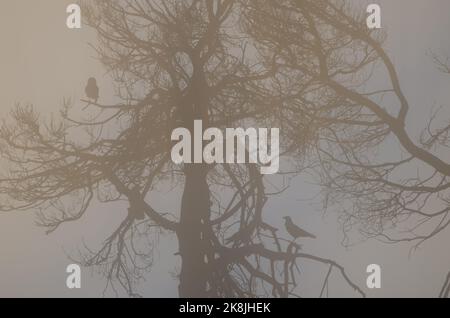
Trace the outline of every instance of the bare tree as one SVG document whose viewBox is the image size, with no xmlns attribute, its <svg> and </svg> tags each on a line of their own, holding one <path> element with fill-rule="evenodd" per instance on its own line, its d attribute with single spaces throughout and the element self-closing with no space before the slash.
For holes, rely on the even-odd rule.
<svg viewBox="0 0 450 318">
<path fill-rule="evenodd" d="M 294 176 L 307 167 L 316 168 L 328 190 L 330 200 L 343 197 L 354 200 L 350 222 L 356 219 L 364 224 L 367 233 L 381 235 L 386 223 L 403 216 L 412 204 L 420 204 L 419 195 L 439 195 L 447 184 L 448 165 L 434 154 L 412 143 L 404 125 L 408 109 L 394 67 L 382 48 L 382 35 L 367 31 L 362 19 L 343 1 L 275 1 L 192 0 L 188 1 L 98 0 L 85 3 L 84 10 L 88 23 L 98 33 L 98 44 L 94 46 L 102 63 L 112 76 L 119 102 L 112 105 L 83 100 L 91 117 L 86 121 L 78 108 L 66 103 L 61 112 L 61 119 L 42 120 L 31 106 L 18 106 L 12 113 L 13 123 L 4 123 L 0 135 L 1 154 L 8 162 L 8 170 L 0 180 L 3 211 L 39 209 L 40 223 L 52 232 L 64 223 L 79 220 L 93 204 L 126 200 L 129 204 L 128 216 L 97 251 L 88 250 L 83 259 L 83 265 L 100 267 L 114 290 L 117 283 L 131 296 L 136 296 L 135 286 L 152 265 L 152 252 L 158 242 L 154 238 L 162 230 L 177 235 L 181 260 L 179 292 L 180 297 L 217 297 L 298 296 L 300 286 L 298 261 L 306 259 L 330 267 L 322 288 L 322 297 L 334 268 L 362 297 L 365 293 L 349 279 L 343 267 L 333 261 L 301 252 L 299 245 L 279 235 L 277 229 L 266 221 L 263 215 L 264 206 L 271 195 L 267 189 L 267 182 L 255 164 L 229 165 L 186 164 L 181 167 L 174 165 L 170 159 L 172 129 L 183 126 L 192 132 L 194 120 L 201 119 L 205 127 L 265 126 L 281 128 L 283 158 L 296 160 L 281 174 Z M 183 188 L 180 211 L 155 211 L 149 196 L 162 184 Z M 390 181 L 394 170 L 415 160 L 425 162 L 435 170 L 433 177 L 423 181 Z M 394 135 L 409 154 L 407 159 L 373 165 L 369 155 Z M 378 63 L 386 67 L 393 88 L 363 92 L 364 87 L 374 75 L 374 66 Z M 401 111 L 397 114 L 377 103 L 377 96 L 392 95 L 398 99 Z M 447 216 L 446 211 L 436 215 L 425 215 L 430 218 Z M 443 132 L 431 145 L 443 142 Z M 440 178 L 439 185 L 427 186 Z"/>
<path fill-rule="evenodd" d="M 324 189 L 325 205 L 340 209 L 345 231 L 356 227 L 365 237 L 376 237 L 391 243 L 405 241 L 416 242 L 416 246 L 446 229 L 450 223 L 449 182 L 450 165 L 448 161 L 449 135 L 448 113 L 442 108 L 433 113 L 420 138 L 416 141 L 413 136 L 416 126 L 408 127 L 409 102 L 403 91 L 397 72 L 392 61 L 383 48 L 384 33 L 364 29 L 365 17 L 352 14 L 348 1 L 281 1 L 274 4 L 267 2 L 265 6 L 248 4 L 252 8 L 248 30 L 259 42 L 262 50 L 268 54 L 277 54 L 276 63 L 284 80 L 291 85 L 285 85 L 284 101 L 279 111 L 285 113 L 284 122 L 288 124 L 292 113 L 296 113 L 308 119 L 309 126 L 315 126 L 315 143 L 311 156 Z M 448 60 L 433 53 L 432 58 L 441 71 L 449 73 Z M 397 232 L 399 223 L 409 227 L 407 235 Z M 263 20 L 268 21 L 265 28 L 255 26 Z"/>
</svg>

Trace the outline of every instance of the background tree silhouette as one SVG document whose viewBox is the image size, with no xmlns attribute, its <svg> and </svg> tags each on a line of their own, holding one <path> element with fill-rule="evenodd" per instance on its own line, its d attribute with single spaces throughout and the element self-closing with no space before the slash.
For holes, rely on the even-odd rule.
<svg viewBox="0 0 450 318">
<path fill-rule="evenodd" d="M 99 0 L 83 4 L 84 19 L 98 34 L 98 44 L 94 46 L 101 62 L 111 75 L 119 102 L 110 105 L 84 100 L 91 119 L 85 120 L 79 106 L 66 102 L 61 112 L 61 119 L 41 119 L 31 106 L 18 106 L 12 113 L 13 122 L 2 126 L 0 137 L 1 155 L 9 162 L 8 171 L 0 180 L 3 211 L 39 209 L 39 223 L 54 232 L 62 223 L 79 220 L 94 202 L 128 201 L 129 214 L 98 251 L 87 248 L 81 260 L 84 265 L 100 268 L 113 289 L 118 283 L 130 296 L 137 296 L 134 287 L 151 267 L 153 249 L 158 247 L 155 237 L 161 230 L 174 233 L 178 239 L 181 262 L 179 293 L 180 297 L 218 297 L 297 296 L 300 288 L 298 260 L 307 259 L 330 267 L 322 288 L 322 296 L 334 269 L 363 297 L 363 291 L 351 281 L 341 266 L 334 261 L 301 252 L 300 246 L 282 237 L 263 215 L 264 206 L 271 195 L 257 165 L 174 165 L 170 158 L 172 129 L 183 126 L 193 132 L 193 120 L 201 119 L 205 128 L 258 126 L 281 128 L 283 167 L 282 176 L 295 176 L 307 168 L 316 171 L 326 190 L 325 202 L 330 204 L 344 197 L 346 225 L 361 224 L 365 235 L 386 235 L 384 229 L 404 216 L 419 215 L 429 220 L 447 217 L 448 209 L 426 215 L 424 200 L 433 196 L 448 203 L 442 193 L 448 189 L 448 164 L 423 147 L 416 146 L 406 131 L 405 124 L 408 108 L 393 65 L 382 47 L 383 34 L 367 30 L 364 16 L 344 1 L 299 1 L 193 0 L 187 1 Z M 180 211 L 156 211 L 149 197 L 162 184 L 183 188 Z M 393 140 L 399 142 L 408 154 L 407 158 L 375 164 L 371 157 L 380 146 Z M 401 168 L 418 161 L 434 169 L 429 178 L 404 180 Z M 446 144 L 448 128 L 430 131 L 429 147 Z M 387 75 L 392 87 L 366 91 L 372 79 Z M 398 103 L 399 112 L 381 105 L 388 95 Z M 136 219 L 136 211 L 144 211 L 145 220 Z M 442 223 L 428 237 L 437 233 L 447 225 Z M 394 174 L 401 181 L 392 181 Z"/>
<path fill-rule="evenodd" d="M 449 298 L 450 294 L 450 273 L 449 273 L 446 278 L 443 286 L 439 295 L 440 298 Z"/>
</svg>

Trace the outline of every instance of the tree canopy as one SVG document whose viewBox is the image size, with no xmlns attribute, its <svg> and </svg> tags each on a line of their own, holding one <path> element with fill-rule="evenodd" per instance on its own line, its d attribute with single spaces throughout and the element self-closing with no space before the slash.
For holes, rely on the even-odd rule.
<svg viewBox="0 0 450 318">
<path fill-rule="evenodd" d="M 80 114 L 80 103 L 63 105 L 60 118 L 44 119 L 30 106 L 18 106 L 12 113 L 12 121 L 3 125 L 0 132 L 0 152 L 8 167 L 0 179 L 1 211 L 38 209 L 40 224 L 52 232 L 65 223 L 79 220 L 95 202 L 106 203 L 126 199 L 129 204 L 128 215 L 97 252 L 87 249 L 83 265 L 100 267 L 111 284 L 119 284 L 130 296 L 137 296 L 134 287 L 151 267 L 153 249 L 158 247 L 152 235 L 164 230 L 177 236 L 181 261 L 179 295 L 190 297 L 248 297 L 265 296 L 286 297 L 299 295 L 298 260 L 307 259 L 334 268 L 358 294 L 365 295 L 350 279 L 342 266 L 331 260 L 301 252 L 300 246 L 280 234 L 277 228 L 267 222 L 263 213 L 267 200 L 276 193 L 267 192 L 267 179 L 255 164 L 195 164 L 175 165 L 170 158 L 172 129 L 183 127 L 193 131 L 194 120 L 202 120 L 206 127 L 280 127 L 282 176 L 289 179 L 307 169 L 316 173 L 324 190 L 326 206 L 341 202 L 345 228 L 358 224 L 366 236 L 381 236 L 391 241 L 428 239 L 447 227 L 450 164 L 443 159 L 448 143 L 449 127 L 433 128 L 431 120 L 419 145 L 409 136 L 406 125 L 409 107 L 393 63 L 383 48 L 384 33 L 367 29 L 364 16 L 346 1 L 320 0 L 310 1 L 188 0 L 98 0 L 82 2 L 86 23 L 96 31 L 99 40 L 94 47 L 102 64 L 111 76 L 119 102 L 110 105 L 84 100 L 85 110 Z M 180 211 L 156 211 L 149 197 L 162 183 L 183 188 Z M 406 217 L 440 223 L 421 235 L 397 238 L 388 236 L 385 231 Z M 427 177 L 414 176 L 404 179 L 410 165 L 425 165 L 429 172 Z M 403 150 L 398 154 L 376 155 L 393 142 Z M 382 75 L 387 86 L 373 89 L 372 80 Z M 428 202 L 442 204 L 440 209 L 430 212 Z M 145 213 L 144 221 L 136 216 Z"/>
</svg>

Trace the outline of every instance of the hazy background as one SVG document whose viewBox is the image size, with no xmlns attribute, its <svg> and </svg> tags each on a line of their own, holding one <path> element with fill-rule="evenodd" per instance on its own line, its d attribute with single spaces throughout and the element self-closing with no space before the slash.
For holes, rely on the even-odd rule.
<svg viewBox="0 0 450 318">
<path fill-rule="evenodd" d="M 110 83 L 108 77 L 94 58 L 94 53 L 87 43 L 96 41 L 89 29 L 69 30 L 66 26 L 66 6 L 73 1 L 59 0 L 3 0 L 0 5 L 0 116 L 4 118 L 15 103 L 32 103 L 46 115 L 59 112 L 63 97 L 78 100 L 83 97 L 87 78 L 94 76 L 98 79 L 101 97 L 108 100 L 110 92 L 106 88 Z M 265 211 L 268 218 L 281 227 L 283 215 L 291 215 L 296 223 L 318 236 L 318 240 L 305 242 L 304 249 L 319 256 L 334 259 L 344 266 L 353 280 L 365 288 L 366 266 L 375 263 L 382 266 L 382 290 L 365 290 L 369 297 L 436 297 L 450 268 L 450 229 L 444 232 L 411 254 L 409 244 L 387 245 L 374 241 L 362 242 L 348 249 L 341 246 L 343 235 L 333 213 L 323 214 L 315 208 L 314 201 L 303 201 L 315 195 L 316 189 L 304 180 L 296 180 L 289 191 L 269 201 Z M 67 265 L 71 263 L 67 255 L 75 255 L 83 241 L 94 247 L 106 238 L 125 214 L 125 208 L 116 204 L 93 207 L 82 221 L 61 227 L 56 233 L 46 237 L 44 228 L 36 227 L 34 214 L 28 213 L 9 213 L 0 215 L 0 297 L 101 297 L 106 281 L 99 275 L 83 270 L 82 290 L 68 290 L 65 285 Z M 450 105 L 450 77 L 436 71 L 427 53 L 431 50 L 450 54 L 450 2 L 446 0 L 385 0 L 376 2 L 382 5 L 383 26 L 388 33 L 387 51 L 396 65 L 403 87 L 412 107 L 408 125 L 414 128 L 424 124 L 423 118 L 428 116 L 432 105 Z M 154 270 L 140 286 L 143 294 L 150 297 L 177 297 L 177 282 L 172 276 L 179 268 L 178 258 L 172 255 L 177 251 L 172 236 L 161 236 L 160 254 L 156 258 Z M 315 275 L 303 276 L 303 296 L 319 296 L 322 278 L 328 268 L 314 268 Z M 171 193 L 171 196 L 155 196 L 155 205 L 179 209 L 179 193 Z M 348 288 L 333 284 L 330 288 L 331 295 L 353 296 Z"/>
</svg>

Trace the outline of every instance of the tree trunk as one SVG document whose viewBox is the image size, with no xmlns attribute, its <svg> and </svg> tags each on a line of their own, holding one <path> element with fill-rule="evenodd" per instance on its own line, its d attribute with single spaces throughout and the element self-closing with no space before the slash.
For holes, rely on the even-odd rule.
<svg viewBox="0 0 450 318">
<path fill-rule="evenodd" d="M 210 296 L 208 281 L 211 282 L 211 271 L 208 265 L 208 252 L 210 244 L 209 235 L 207 229 L 209 225 L 211 205 L 210 190 L 206 180 L 210 167 L 205 164 L 185 164 L 184 168 L 185 178 L 185 185 L 181 204 L 181 208 L 179 229 L 177 234 L 179 242 L 179 250 L 182 260 L 182 264 L 180 276 L 179 296 L 183 298 L 202 298 Z M 185 126 L 194 137 L 194 119 L 202 120 L 204 130 L 209 127 L 208 107 L 209 103 L 207 91 L 208 86 L 203 71 L 203 64 L 199 58 L 192 57 L 192 62 L 194 69 L 191 81 L 183 100 L 180 110 L 181 119 Z M 194 148 L 190 153 L 194 154 Z"/>
<path fill-rule="evenodd" d="M 209 186 L 206 179 L 208 171 L 208 167 L 204 165 L 186 165 L 185 170 L 186 181 L 181 205 L 180 226 L 178 233 L 179 249 L 182 260 L 179 289 L 179 296 L 183 298 L 200 298 L 207 297 L 208 280 L 209 276 L 207 261 L 207 234 L 205 231 L 210 218 L 210 210 L 211 206 Z"/>
</svg>

